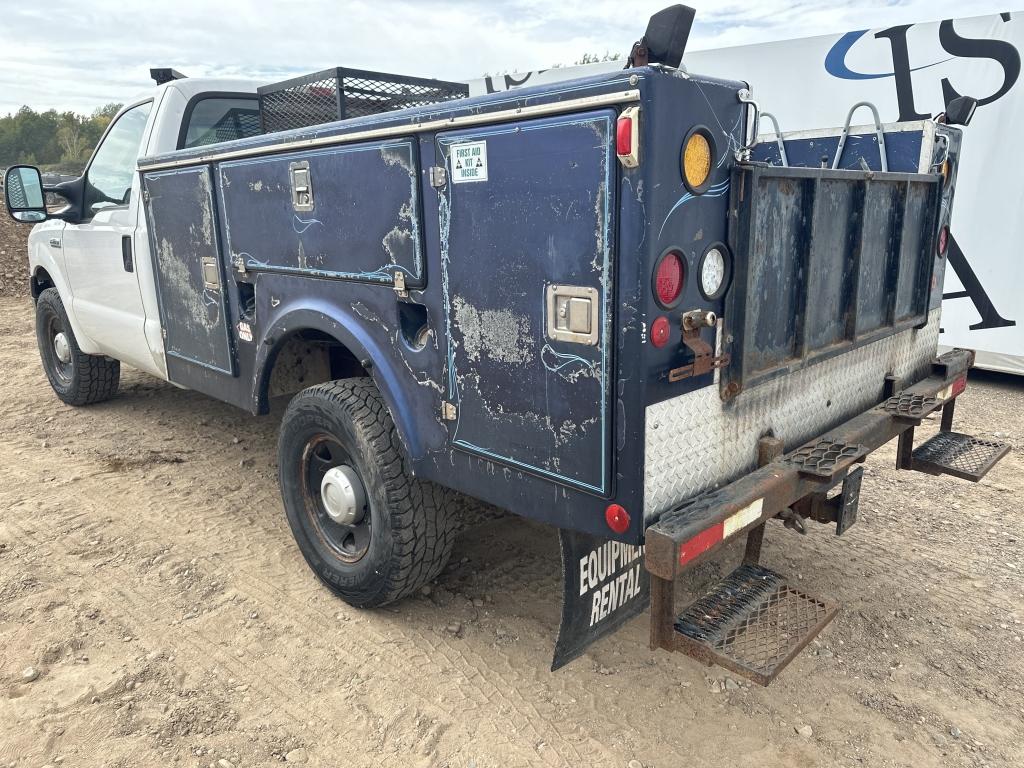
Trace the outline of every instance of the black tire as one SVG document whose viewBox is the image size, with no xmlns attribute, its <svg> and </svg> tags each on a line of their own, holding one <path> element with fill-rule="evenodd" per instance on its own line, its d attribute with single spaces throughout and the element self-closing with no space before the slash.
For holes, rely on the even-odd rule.
<svg viewBox="0 0 1024 768">
<path fill-rule="evenodd" d="M 87 354 L 81 351 L 73 332 L 60 296 L 56 288 L 48 288 L 39 295 L 36 305 L 36 327 L 37 341 L 44 370 L 53 390 L 62 401 L 73 406 L 83 406 L 107 400 L 116 393 L 119 385 L 120 365 L 118 361 L 107 357 Z M 58 334 L 63 334 L 62 352 L 68 359 L 62 360 L 55 345 Z"/>
<path fill-rule="evenodd" d="M 455 531 L 453 521 L 446 508 L 451 493 L 438 485 L 413 478 L 390 413 L 373 382 L 366 377 L 332 381 L 303 390 L 292 399 L 284 414 L 278 444 L 279 481 L 288 521 L 304 558 L 317 576 L 342 599 L 357 607 L 377 607 L 407 596 L 438 575 L 450 557 Z M 355 470 L 365 492 L 364 520 L 348 527 L 329 517 L 319 486 L 326 470 L 343 465 Z"/>
</svg>

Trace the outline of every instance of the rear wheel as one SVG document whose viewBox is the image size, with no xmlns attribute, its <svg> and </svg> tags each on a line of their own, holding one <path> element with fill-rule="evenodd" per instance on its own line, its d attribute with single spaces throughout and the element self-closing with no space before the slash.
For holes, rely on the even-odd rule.
<svg viewBox="0 0 1024 768">
<path fill-rule="evenodd" d="M 300 550 L 315 574 L 345 601 L 360 607 L 374 607 L 404 597 L 435 577 L 449 560 L 455 529 L 445 507 L 450 493 L 441 487 L 412 477 L 390 413 L 371 379 L 355 378 L 330 382 L 305 389 L 294 397 L 284 414 L 278 446 L 279 480 L 287 517 Z"/>
<path fill-rule="evenodd" d="M 119 383 L 119 362 L 108 357 L 85 354 L 80 350 L 57 288 L 48 288 L 39 295 L 36 306 L 36 325 L 37 341 L 44 370 L 53 389 L 59 398 L 69 405 L 80 406 L 107 400 L 116 393 Z"/>
</svg>

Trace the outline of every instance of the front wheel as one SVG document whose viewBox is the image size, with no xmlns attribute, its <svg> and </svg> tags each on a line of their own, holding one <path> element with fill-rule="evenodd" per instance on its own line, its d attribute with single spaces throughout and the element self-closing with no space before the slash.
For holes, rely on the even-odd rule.
<svg viewBox="0 0 1024 768">
<path fill-rule="evenodd" d="M 450 493 L 441 487 L 412 477 L 389 410 L 370 378 L 336 380 L 303 390 L 292 399 L 283 418 L 278 447 L 279 481 L 288 521 L 302 554 L 316 575 L 345 601 L 358 607 L 376 607 L 406 596 L 435 577 L 449 560 L 455 528 L 445 508 Z"/>
<path fill-rule="evenodd" d="M 48 288 L 40 294 L 36 304 L 36 325 L 37 341 L 44 370 L 53 390 L 61 400 L 70 405 L 81 406 L 108 400 L 118 390 L 120 369 L 118 361 L 104 356 L 89 355 L 80 350 L 57 288 Z"/>
</svg>

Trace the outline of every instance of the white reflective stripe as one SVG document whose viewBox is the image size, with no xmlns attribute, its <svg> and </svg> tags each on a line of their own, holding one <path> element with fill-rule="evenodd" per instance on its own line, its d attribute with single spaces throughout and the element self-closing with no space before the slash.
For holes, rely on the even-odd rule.
<svg viewBox="0 0 1024 768">
<path fill-rule="evenodd" d="M 723 523 L 723 539 L 729 537 L 760 518 L 763 506 L 763 499 L 760 498 L 738 511 L 726 519 Z"/>
<path fill-rule="evenodd" d="M 950 384 L 941 391 L 937 393 L 936 398 L 941 401 L 947 400 L 952 396 L 953 386 L 954 385 Z"/>
</svg>

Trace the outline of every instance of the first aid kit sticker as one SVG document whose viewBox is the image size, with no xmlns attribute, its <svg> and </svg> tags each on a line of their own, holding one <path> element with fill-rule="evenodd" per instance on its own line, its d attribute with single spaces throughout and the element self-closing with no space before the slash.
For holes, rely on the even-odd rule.
<svg viewBox="0 0 1024 768">
<path fill-rule="evenodd" d="M 452 146 L 450 158 L 451 164 L 451 177 L 452 183 L 487 181 L 488 177 L 486 141 L 479 141 L 456 144 Z"/>
</svg>

